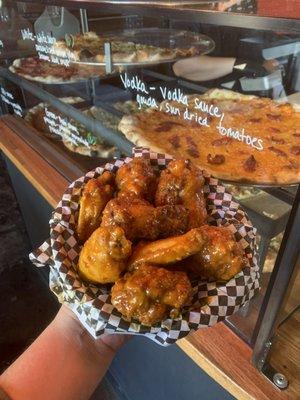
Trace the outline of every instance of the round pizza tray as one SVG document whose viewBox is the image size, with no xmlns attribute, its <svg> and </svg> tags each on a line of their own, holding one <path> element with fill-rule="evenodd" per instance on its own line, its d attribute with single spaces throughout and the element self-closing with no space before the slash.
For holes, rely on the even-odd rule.
<svg viewBox="0 0 300 400">
<path fill-rule="evenodd" d="M 15 66 L 23 59 L 15 59 L 13 64 L 8 67 L 9 71 L 26 79 L 30 81 L 36 82 L 47 85 L 61 85 L 74 84 L 85 83 L 89 80 L 95 81 L 109 78 L 117 75 L 120 72 L 116 70 L 109 74 L 97 75 L 92 75 L 88 77 L 75 77 L 71 79 L 67 80 L 50 75 L 45 77 L 34 76 L 22 73 L 17 73 Z"/>
<path fill-rule="evenodd" d="M 152 46 L 156 46 L 161 48 L 174 49 L 178 48 L 187 50 L 192 47 L 195 47 L 197 51 L 197 55 L 204 55 L 213 51 L 215 47 L 215 42 L 209 37 L 203 34 L 181 30 L 169 29 L 145 28 L 140 29 L 131 29 L 120 31 L 109 32 L 107 36 L 113 36 L 118 40 L 138 43 Z M 185 57 L 176 57 L 162 60 L 152 60 L 141 62 L 113 62 L 114 65 L 119 66 L 141 66 L 161 64 L 173 62 Z M 104 66 L 106 62 L 96 62 L 85 60 L 87 61 L 73 61 L 74 64 L 95 65 Z"/>
</svg>

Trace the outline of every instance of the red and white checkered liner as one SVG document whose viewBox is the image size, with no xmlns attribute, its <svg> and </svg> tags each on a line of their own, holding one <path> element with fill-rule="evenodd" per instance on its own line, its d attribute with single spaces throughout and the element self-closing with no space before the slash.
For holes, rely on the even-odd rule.
<svg viewBox="0 0 300 400">
<path fill-rule="evenodd" d="M 97 168 L 74 182 L 68 187 L 50 220 L 50 238 L 29 256 L 31 260 L 38 267 L 50 265 L 50 289 L 56 294 L 60 301 L 68 304 L 88 331 L 96 338 L 105 333 L 118 333 L 141 334 L 146 336 L 160 344 L 166 346 L 185 336 L 192 330 L 212 326 L 235 312 L 250 299 L 251 299 L 259 288 L 259 271 L 255 254 L 255 236 L 256 232 L 246 214 L 218 180 L 203 172 L 205 179 L 205 191 L 210 225 L 227 225 L 243 247 L 249 264 L 238 274 L 228 282 L 220 285 L 215 282 L 202 281 L 193 283 L 194 294 L 192 306 L 185 310 L 180 318 L 174 319 L 167 319 L 152 327 L 145 326 L 134 320 L 129 322 L 123 319 L 121 315 L 111 304 L 109 287 L 105 285 L 97 286 L 82 281 L 76 270 L 79 255 L 81 247 L 77 242 L 74 232 L 78 214 L 79 200 L 83 186 L 89 179 L 100 176 L 104 170 L 115 171 L 122 165 L 129 162 L 132 158 L 126 158 Z M 173 157 L 155 153 L 143 148 L 134 148 L 133 157 L 142 157 L 150 159 L 152 164 L 160 169 L 164 168 Z"/>
</svg>

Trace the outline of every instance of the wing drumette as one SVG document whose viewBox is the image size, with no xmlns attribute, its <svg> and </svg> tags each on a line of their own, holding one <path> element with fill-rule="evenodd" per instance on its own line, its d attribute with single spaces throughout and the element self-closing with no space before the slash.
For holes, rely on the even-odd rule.
<svg viewBox="0 0 300 400">
<path fill-rule="evenodd" d="M 207 218 L 207 214 L 203 189 L 204 179 L 199 169 L 191 164 L 189 161 L 179 160 L 169 162 L 167 168 L 161 173 L 155 197 L 155 206 L 170 205 L 176 205 L 180 204 L 186 207 L 189 212 L 189 229 L 196 228 L 204 224 Z"/>
<path fill-rule="evenodd" d="M 80 241 L 84 242 L 88 239 L 95 229 L 99 227 L 101 223 L 102 213 L 108 201 L 112 198 L 114 190 L 114 175 L 106 170 L 100 177 L 94 179 L 90 179 L 83 188 L 83 192 L 80 201 L 80 205 L 77 228 L 77 234 Z"/>
</svg>

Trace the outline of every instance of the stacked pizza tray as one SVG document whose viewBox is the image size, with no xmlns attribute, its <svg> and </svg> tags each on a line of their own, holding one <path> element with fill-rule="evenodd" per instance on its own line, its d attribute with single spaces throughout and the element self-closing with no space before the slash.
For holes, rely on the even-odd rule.
<svg viewBox="0 0 300 400">
<path fill-rule="evenodd" d="M 157 103 L 159 107 L 137 110 L 132 106 L 130 112 L 125 112 L 119 124 L 114 116 L 95 109 L 88 110 L 89 115 L 103 122 L 109 120 L 107 127 L 113 131 L 121 131 L 134 145 L 151 147 L 155 151 L 188 158 L 211 174 L 225 181 L 264 186 L 297 184 L 300 180 L 300 116 L 299 109 L 293 104 L 276 102 L 269 99 L 246 95 L 222 89 L 212 89 L 205 93 L 184 95 L 187 99 L 186 104 L 174 100 Z M 200 34 L 185 31 L 147 28 L 105 34 L 101 36 L 93 32 L 75 35 L 68 35 L 62 40 L 55 42 L 53 46 L 56 55 L 62 57 L 68 54 L 70 66 L 59 65 L 35 58 L 15 60 L 10 70 L 26 78 L 45 83 L 71 83 L 94 77 L 107 77 L 105 63 L 110 55 L 113 73 L 119 73 L 124 65 L 140 65 L 174 61 L 178 58 L 207 53 L 214 48 L 214 42 Z M 67 141 L 67 147 L 73 151 L 79 151 L 83 154 L 89 154 L 82 146 L 73 146 Z M 110 54 L 105 51 L 106 43 L 110 43 Z"/>
<path fill-rule="evenodd" d="M 162 29 L 146 28 L 148 29 L 130 30 L 112 32 L 101 36 L 93 32 L 87 32 L 83 34 L 74 35 L 68 34 L 64 39 L 56 41 L 51 48 L 51 53 L 56 61 L 52 62 L 36 57 L 16 59 L 9 68 L 13 72 L 31 80 L 47 84 L 74 83 L 86 80 L 90 78 L 102 78 L 116 74 L 121 71 L 123 66 L 136 66 L 151 65 L 161 63 L 173 62 L 180 58 L 189 57 L 201 54 L 206 54 L 212 51 L 215 45 L 212 39 L 204 35 L 192 32 L 167 29 Z M 112 66 L 108 71 L 107 65 L 108 61 Z M 110 45 L 108 53 L 106 49 L 106 43 Z"/>
</svg>

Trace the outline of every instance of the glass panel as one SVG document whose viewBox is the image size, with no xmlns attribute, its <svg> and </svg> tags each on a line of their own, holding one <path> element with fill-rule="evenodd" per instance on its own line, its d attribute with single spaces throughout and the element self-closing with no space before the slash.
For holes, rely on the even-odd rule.
<svg viewBox="0 0 300 400">
<path fill-rule="evenodd" d="M 131 147 L 138 144 L 179 157 L 189 158 L 196 164 L 221 180 L 248 213 L 258 232 L 258 249 L 262 290 L 248 306 L 228 320 L 250 344 L 263 297 L 270 277 L 289 215 L 300 173 L 300 110 L 300 34 L 292 24 L 292 29 L 261 30 L 252 28 L 251 22 L 241 27 L 240 14 L 297 18 L 296 1 L 272 3 L 271 9 L 265 1 L 224 2 L 209 2 L 170 8 L 170 16 L 160 10 L 158 6 L 146 8 L 98 7 L 89 7 L 81 10 L 70 2 L 70 7 L 46 6 L 40 3 L 15 2 L 1 3 L 0 13 L 1 107 L 2 114 L 15 114 L 14 118 L 5 116 L 6 121 L 71 181 L 107 159 L 130 153 Z M 189 10 L 204 11 L 199 18 L 190 19 L 183 13 Z M 269 23 L 269 19 L 253 19 L 256 24 Z M 234 14 L 228 20 L 226 13 Z M 278 18 L 278 24 L 287 23 Z"/>
</svg>

